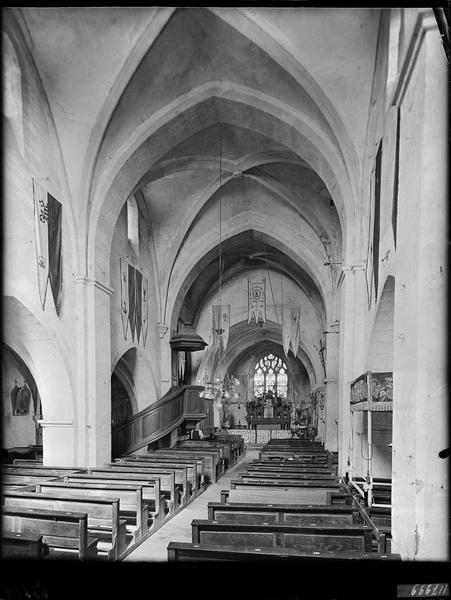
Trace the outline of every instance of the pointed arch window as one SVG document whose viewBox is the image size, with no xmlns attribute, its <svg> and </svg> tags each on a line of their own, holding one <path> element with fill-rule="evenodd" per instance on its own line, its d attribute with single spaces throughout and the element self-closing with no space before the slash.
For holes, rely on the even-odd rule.
<svg viewBox="0 0 451 600">
<path fill-rule="evenodd" d="M 254 371 L 254 395 L 259 396 L 271 390 L 277 396 L 287 397 L 287 390 L 288 382 L 287 367 L 284 361 L 279 357 L 274 354 L 270 353 L 259 360 L 255 366 Z"/>
<path fill-rule="evenodd" d="M 3 42 L 3 107 L 3 114 L 9 119 L 21 153 L 23 156 L 24 150 L 23 115 L 22 92 L 22 77 L 21 70 L 17 54 L 9 37 L 4 31 L 2 38 Z"/>
<path fill-rule="evenodd" d="M 137 202 L 134 196 L 131 196 L 127 201 L 127 233 L 129 249 L 130 251 L 139 262 L 140 259 L 140 251 L 139 228 L 139 211 Z"/>
</svg>

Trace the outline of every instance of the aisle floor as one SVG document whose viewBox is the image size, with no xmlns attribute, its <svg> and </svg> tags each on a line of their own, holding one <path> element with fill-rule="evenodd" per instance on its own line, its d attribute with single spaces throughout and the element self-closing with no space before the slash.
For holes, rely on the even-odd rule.
<svg viewBox="0 0 451 600">
<path fill-rule="evenodd" d="M 208 519 L 208 502 L 220 502 L 220 490 L 230 489 L 230 482 L 245 463 L 258 458 L 258 450 L 248 449 L 244 457 L 231 468 L 215 483 L 208 486 L 206 490 L 181 511 L 173 517 L 125 558 L 124 561 L 167 561 L 167 547 L 170 541 L 185 542 L 191 542 L 191 523 L 193 519 Z"/>
</svg>

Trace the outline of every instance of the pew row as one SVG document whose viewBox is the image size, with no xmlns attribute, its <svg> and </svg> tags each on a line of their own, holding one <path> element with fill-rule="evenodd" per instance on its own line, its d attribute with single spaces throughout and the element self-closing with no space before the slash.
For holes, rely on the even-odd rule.
<svg viewBox="0 0 451 600">
<path fill-rule="evenodd" d="M 243 489 L 221 490 L 220 499 L 221 503 L 228 502 L 240 503 L 267 504 L 265 503 L 276 504 L 326 505 L 333 504 L 352 504 L 352 498 L 350 494 L 339 492 L 332 492 L 322 489 L 315 488 L 311 489 L 306 488 L 301 490 L 290 490 L 281 488 L 277 489 L 268 489 L 255 487 L 250 489 Z"/>
<path fill-rule="evenodd" d="M 99 554 L 111 560 L 117 560 L 126 548 L 126 520 L 120 519 L 119 504 L 119 499 L 81 497 L 73 496 L 66 492 L 55 492 L 47 494 L 32 492 L 7 492 L 3 494 L 3 501 L 5 508 L 29 508 L 86 513 L 88 520 L 88 532 L 99 539 L 97 546 Z"/>
<path fill-rule="evenodd" d="M 70 557 L 77 556 L 80 560 L 97 559 L 97 548 L 98 538 L 88 535 L 87 514 L 80 512 L 49 510 L 38 508 L 12 507 L 5 506 L 2 511 L 2 522 L 3 530 L 12 535 L 22 534 L 23 536 L 40 537 L 43 548 L 38 558 L 42 558 L 44 554 L 43 550 L 45 546 L 45 555 L 51 558 L 63 558 L 66 554 Z"/>
<path fill-rule="evenodd" d="M 354 506 L 333 504 L 325 505 L 298 505 L 276 504 L 230 503 L 208 502 L 208 519 L 212 521 L 227 522 L 255 523 L 253 524 L 264 523 L 309 524 L 330 524 L 334 525 L 363 523 L 358 510 Z"/>
<path fill-rule="evenodd" d="M 197 470 L 197 463 L 189 460 L 183 462 L 167 461 L 169 462 L 147 460 L 146 456 L 139 456 L 137 455 L 133 457 L 123 457 L 114 459 L 114 464 L 121 464 L 147 468 L 148 467 L 160 467 L 164 468 L 175 469 L 176 476 L 175 483 L 184 486 L 185 472 L 186 470 L 186 478 L 187 496 L 196 495 L 199 489 L 199 483 L 200 483 Z"/>
<path fill-rule="evenodd" d="M 220 455 L 220 451 L 216 449 L 209 450 L 205 449 L 200 450 L 198 449 L 183 447 L 175 447 L 177 448 L 161 449 L 148 454 L 150 454 L 150 456 L 171 458 L 175 460 L 186 458 L 204 458 L 205 462 L 205 474 L 207 478 L 207 482 L 211 483 L 216 481 L 224 471 L 224 462 Z"/>
<path fill-rule="evenodd" d="M 67 480 L 70 481 L 85 479 L 85 475 L 92 477 L 121 481 L 125 482 L 128 481 L 136 483 L 139 482 L 152 482 L 159 478 L 160 484 L 160 489 L 167 500 L 168 510 L 171 515 L 180 507 L 180 492 L 179 488 L 175 486 L 175 475 L 173 471 L 163 472 L 160 469 L 155 472 L 123 468 L 118 468 L 114 469 L 106 468 L 102 469 L 98 468 L 89 468 L 87 474 L 80 474 L 68 476 Z"/>
<path fill-rule="evenodd" d="M 165 499 L 160 490 L 160 478 L 151 479 L 149 478 L 141 480 L 114 478 L 98 476 L 94 476 L 87 474 L 80 474 L 73 476 L 68 476 L 63 478 L 63 483 L 77 484 L 79 487 L 103 489 L 117 488 L 127 490 L 142 490 L 142 503 L 147 508 L 148 516 L 148 520 L 151 520 L 153 526 L 157 526 L 164 520 L 165 514 Z M 54 482 L 57 486 L 59 482 Z"/>
<path fill-rule="evenodd" d="M 132 538 L 132 543 L 136 543 L 140 541 L 148 531 L 148 509 L 143 498 L 143 492 L 142 487 L 129 487 L 118 484 L 114 486 L 98 486 L 97 484 L 89 483 L 59 482 L 49 482 L 36 485 L 36 492 L 46 494 L 53 494 L 58 492 L 62 494 L 67 493 L 72 497 L 77 496 L 84 498 L 96 498 L 119 499 L 120 517 L 126 520 L 126 528 Z"/>
<path fill-rule="evenodd" d="M 394 560 L 402 560 L 399 554 L 386 555 L 373 553 L 322 553 L 317 551 L 310 554 L 289 548 L 275 550 L 268 548 L 250 548 L 244 550 L 221 546 L 211 546 L 195 545 L 184 542 L 170 542 L 167 548 L 169 562 L 229 561 L 249 562 L 260 561 L 291 560 L 296 561 L 296 565 L 300 563 L 308 564 L 313 560 L 333 561 L 364 560 L 377 560 L 381 561 Z"/>
<path fill-rule="evenodd" d="M 349 552 L 368 553 L 372 552 L 372 529 L 364 524 L 346 524 L 334 525 L 326 524 L 318 525 L 314 524 L 304 525 L 281 523 L 234 523 L 195 519 L 192 523 L 192 543 L 197 544 L 218 546 L 222 545 L 244 549 L 259 547 L 276 549 L 291 548 L 306 552 L 318 551 L 323 552 Z"/>
<path fill-rule="evenodd" d="M 1 536 L 1 559 L 42 559 L 45 555 L 45 549 L 42 540 L 42 536 L 38 534 L 31 534 L 15 532 L 3 530 Z"/>
</svg>

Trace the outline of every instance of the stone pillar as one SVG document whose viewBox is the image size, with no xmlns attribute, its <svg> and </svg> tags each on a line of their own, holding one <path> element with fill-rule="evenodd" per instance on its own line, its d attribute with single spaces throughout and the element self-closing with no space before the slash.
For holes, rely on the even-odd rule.
<svg viewBox="0 0 451 600">
<path fill-rule="evenodd" d="M 162 396 L 170 390 L 172 383 L 172 350 L 169 343 L 170 335 L 168 326 L 162 323 L 158 323 L 158 328 L 161 342 L 160 347 L 160 395 Z"/>
<path fill-rule="evenodd" d="M 396 262 L 399 273 L 395 285 L 393 442 L 392 550 L 408 560 L 449 560 L 448 537 L 448 460 L 439 459 L 438 453 L 449 446 L 446 356 L 446 333 L 449 326 L 446 319 L 447 233 L 448 138 L 446 120 L 448 100 L 447 75 L 448 66 L 433 15 L 420 15 L 416 51 L 412 53 L 412 74 L 409 78 L 401 105 L 400 162 L 398 206 L 398 228 Z"/>
<path fill-rule="evenodd" d="M 336 328 L 329 327 L 327 337 L 326 371 L 327 379 L 325 379 L 326 389 L 326 394 L 325 415 L 326 419 L 325 430 L 325 448 L 334 452 L 338 451 L 339 398 L 338 374 L 339 364 L 339 343 L 340 333 L 336 332 Z"/>
<path fill-rule="evenodd" d="M 77 434 L 77 466 L 85 466 L 98 467 L 111 460 L 111 344 L 110 321 L 110 296 L 113 290 L 95 279 L 77 276 L 76 281 L 78 285 L 77 295 L 81 309 L 78 315 L 77 333 L 78 345 L 77 386 L 77 402 L 75 418 L 75 430 Z M 57 435 L 56 430 L 52 429 L 52 435 Z M 51 431 L 47 426 L 47 436 Z"/>
<path fill-rule="evenodd" d="M 339 457 L 338 474 L 343 475 L 349 471 L 348 459 L 349 449 L 349 439 L 351 434 L 350 421 L 350 412 L 349 383 L 352 379 L 353 367 L 354 333 L 354 293 L 355 275 L 354 271 L 350 268 L 343 267 L 338 285 L 338 289 L 340 294 L 340 334 L 339 344 L 340 348 L 339 357 L 339 363 L 340 383 L 338 387 L 339 400 L 338 413 L 338 447 Z"/>
</svg>

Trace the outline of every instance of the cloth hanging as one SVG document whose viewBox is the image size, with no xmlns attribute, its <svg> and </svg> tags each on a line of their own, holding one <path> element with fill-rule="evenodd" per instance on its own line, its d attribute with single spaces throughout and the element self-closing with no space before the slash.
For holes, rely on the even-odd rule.
<svg viewBox="0 0 451 600">
<path fill-rule="evenodd" d="M 128 281 L 129 265 L 124 259 L 120 258 L 120 268 L 121 290 L 121 317 L 124 336 L 124 339 L 127 340 L 127 336 L 129 320 L 129 285 Z"/>
<path fill-rule="evenodd" d="M 142 326 L 142 275 L 139 271 L 135 269 L 135 322 L 137 341 L 139 344 L 141 332 Z"/>
<path fill-rule="evenodd" d="M 266 279 L 260 277 L 248 278 L 248 325 L 255 318 L 255 323 L 262 322 L 266 322 Z"/>
<path fill-rule="evenodd" d="M 300 341 L 300 307 L 290 308 L 290 342 L 293 353 L 296 356 L 299 349 Z"/>
<path fill-rule="evenodd" d="M 288 354 L 290 346 L 291 334 L 289 317 L 286 313 L 286 309 L 282 307 L 281 311 L 282 327 L 282 343 L 284 351 L 286 357 L 288 357 Z"/>
<path fill-rule="evenodd" d="M 135 269 L 130 265 L 128 265 L 128 279 L 129 301 L 129 317 L 130 329 L 132 337 L 133 343 L 135 338 L 136 325 L 135 300 L 135 293 L 136 289 L 135 282 Z"/>
<path fill-rule="evenodd" d="M 145 346 L 147 337 L 148 327 L 148 281 L 146 277 L 142 276 L 141 305 L 142 334 L 143 346 Z"/>
<path fill-rule="evenodd" d="M 33 180 L 34 209 L 35 223 L 35 237 L 38 284 L 39 294 L 42 308 L 44 311 L 49 275 L 49 258 L 48 235 L 48 198 L 47 193 L 39 183 Z"/>
<path fill-rule="evenodd" d="M 214 337 L 214 344 L 217 348 L 221 347 L 224 352 L 226 349 L 229 337 L 230 325 L 230 305 L 213 305 L 212 310 L 212 326 Z M 220 346 L 220 340 L 222 341 L 222 345 Z"/>
<path fill-rule="evenodd" d="M 54 198 L 51 194 L 47 194 L 48 218 L 48 238 L 49 260 L 49 279 L 57 315 L 60 315 L 62 304 L 62 279 L 63 275 L 62 268 L 62 204 Z"/>
</svg>

